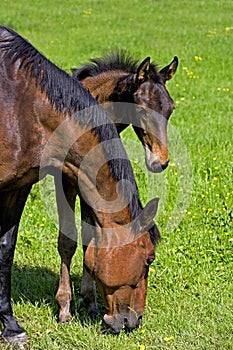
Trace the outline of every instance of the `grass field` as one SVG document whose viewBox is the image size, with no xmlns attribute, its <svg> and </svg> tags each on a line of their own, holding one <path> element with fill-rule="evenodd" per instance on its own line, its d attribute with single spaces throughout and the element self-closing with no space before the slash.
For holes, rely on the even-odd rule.
<svg viewBox="0 0 233 350">
<path fill-rule="evenodd" d="M 233 88 L 232 84 L 233 70 L 232 52 L 233 46 L 233 4 L 231 0 L 186 0 L 124 1 L 120 0 L 84 1 L 64 1 L 0 0 L 0 24 L 12 27 L 27 39 L 52 61 L 65 70 L 83 64 L 91 57 L 98 57 L 117 47 L 126 49 L 139 60 L 149 56 L 162 67 L 170 62 L 175 54 L 179 57 L 180 63 L 175 78 L 166 84 L 177 105 L 169 123 L 169 138 L 171 162 L 167 170 L 161 175 L 150 175 L 145 171 L 141 147 L 130 129 L 124 132 L 124 142 L 130 153 L 132 143 L 137 150 L 132 155 L 132 161 L 143 204 L 156 194 L 162 198 L 157 220 L 163 239 L 157 250 L 157 257 L 150 270 L 147 303 L 142 326 L 137 330 L 129 334 L 122 332 L 118 337 L 110 334 L 100 318 L 93 322 L 87 317 L 79 293 L 81 273 L 82 248 L 80 243 L 72 264 L 73 320 L 66 324 L 57 324 L 58 308 L 54 299 L 59 277 L 59 259 L 57 251 L 57 229 L 50 217 L 44 198 L 40 199 L 39 186 L 35 185 L 23 213 L 14 263 L 12 294 L 13 305 L 16 317 L 29 334 L 30 350 L 117 349 L 130 349 L 228 350 L 233 349 L 233 321 L 232 316 L 233 300 L 232 265 L 233 226 L 232 172 L 233 164 L 233 125 L 232 114 Z M 0 342 L 0 349 L 10 349 L 9 345 Z M 79 208 L 77 202 L 77 225 L 79 226 Z M 99 299 L 102 312 L 104 308 Z"/>
</svg>

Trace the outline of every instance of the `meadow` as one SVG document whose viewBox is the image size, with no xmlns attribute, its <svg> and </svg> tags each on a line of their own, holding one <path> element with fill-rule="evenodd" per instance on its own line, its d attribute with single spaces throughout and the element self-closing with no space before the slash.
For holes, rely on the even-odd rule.
<svg viewBox="0 0 233 350">
<path fill-rule="evenodd" d="M 34 185 L 22 217 L 14 262 L 12 286 L 12 298 L 15 315 L 22 326 L 27 330 L 29 337 L 28 347 L 32 350 L 114 349 L 133 350 L 161 349 L 192 350 L 233 350 L 233 321 L 232 317 L 233 297 L 232 269 L 233 265 L 233 190 L 232 186 L 233 152 L 233 123 L 232 114 L 233 88 L 232 84 L 233 70 L 232 52 L 233 48 L 233 4 L 231 0 L 156 0 L 107 0 L 70 0 L 64 1 L 0 0 L 0 24 L 11 27 L 25 37 L 50 60 L 66 71 L 87 62 L 89 58 L 100 57 L 116 48 L 127 49 L 130 54 L 139 60 L 149 56 L 162 68 L 177 55 L 179 59 L 179 66 L 175 77 L 167 83 L 167 87 L 175 102 L 176 108 L 171 117 L 168 130 L 169 137 L 170 165 L 162 174 L 148 174 L 145 168 L 142 148 L 130 128 L 123 133 L 124 144 L 130 155 L 143 204 L 156 195 L 161 198 L 159 211 L 156 220 L 163 238 L 156 251 L 156 259 L 151 267 L 149 275 L 147 301 L 142 326 L 131 333 L 122 332 L 117 336 L 112 335 L 104 324 L 101 317 L 94 321 L 88 318 L 79 293 L 82 267 L 82 249 L 80 240 L 77 252 L 72 262 L 71 272 L 73 296 L 72 308 L 73 320 L 65 324 L 57 324 L 58 307 L 54 299 L 59 277 L 59 257 L 57 251 L 57 228 L 51 211 L 56 210 L 52 190 L 51 197 L 41 192 L 38 184 Z M 0 349 L 11 349 L 10 345 L 0 341 Z M 77 200 L 77 226 L 80 227 L 79 204 Z M 104 315 L 104 305 L 99 297 L 100 312 Z"/>
</svg>

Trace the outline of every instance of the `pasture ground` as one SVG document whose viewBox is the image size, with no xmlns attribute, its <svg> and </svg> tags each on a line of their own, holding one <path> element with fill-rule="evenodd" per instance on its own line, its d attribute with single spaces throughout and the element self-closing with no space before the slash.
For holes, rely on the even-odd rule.
<svg viewBox="0 0 233 350">
<path fill-rule="evenodd" d="M 166 84 L 176 103 L 176 108 L 169 122 L 169 136 L 171 164 L 164 174 L 149 176 L 143 167 L 143 152 L 130 128 L 124 134 L 124 142 L 130 153 L 133 144 L 136 150 L 131 157 L 143 204 L 155 195 L 161 197 L 160 213 L 156 219 L 163 238 L 157 250 L 157 257 L 150 270 L 147 303 L 142 326 L 137 330 L 129 334 L 122 332 L 118 337 L 109 333 L 101 318 L 93 322 L 87 317 L 79 294 L 82 254 L 81 243 L 73 260 L 71 271 L 74 296 L 72 307 L 74 316 L 72 322 L 65 324 L 57 324 L 58 308 L 54 298 L 59 276 L 59 258 L 57 252 L 57 230 L 40 195 L 38 184 L 34 186 L 23 214 L 14 263 L 12 293 L 13 307 L 18 320 L 28 333 L 31 350 L 116 349 L 135 349 L 224 350 L 233 349 L 232 324 L 233 289 L 232 278 L 232 255 L 233 233 L 232 227 L 233 207 L 232 191 L 233 145 L 232 133 L 233 67 L 232 54 L 233 32 L 233 4 L 231 0 L 176 0 L 140 1 L 136 0 L 64 1 L 0 0 L 0 23 L 12 27 L 26 38 L 48 58 L 66 71 L 85 62 L 91 57 L 99 57 L 117 47 L 127 49 L 132 55 L 141 60 L 149 56 L 162 67 L 170 62 L 175 54 L 179 57 L 180 63 L 175 78 Z M 0 349 L 12 348 L 1 342 Z M 79 208 L 77 202 L 77 225 L 79 226 Z M 102 313 L 104 308 L 99 299 Z"/>
</svg>

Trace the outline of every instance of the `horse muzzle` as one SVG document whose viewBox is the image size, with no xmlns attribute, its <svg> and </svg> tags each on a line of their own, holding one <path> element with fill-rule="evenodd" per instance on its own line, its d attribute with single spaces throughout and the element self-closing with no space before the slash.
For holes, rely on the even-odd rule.
<svg viewBox="0 0 233 350">
<path fill-rule="evenodd" d="M 148 146 L 146 144 L 145 151 L 145 160 L 147 168 L 150 172 L 157 173 L 159 173 L 165 170 L 167 167 L 169 163 L 169 160 L 167 156 L 167 151 L 166 153 L 166 157 L 161 157 L 165 159 L 161 159 L 149 150 Z"/>
<path fill-rule="evenodd" d="M 128 331 L 133 331 L 131 330 L 135 329 L 141 325 L 142 321 L 142 315 L 135 316 L 137 315 L 133 313 L 126 317 L 120 315 L 114 316 L 110 316 L 106 314 L 104 316 L 104 320 L 106 324 L 110 327 L 113 332 L 113 333 L 118 334 L 124 328 Z"/>
<path fill-rule="evenodd" d="M 146 162 L 147 169 L 151 172 L 156 173 L 160 173 L 166 169 L 169 163 L 169 160 L 164 163 L 161 163 L 157 161 L 154 161 L 151 163 Z"/>
</svg>

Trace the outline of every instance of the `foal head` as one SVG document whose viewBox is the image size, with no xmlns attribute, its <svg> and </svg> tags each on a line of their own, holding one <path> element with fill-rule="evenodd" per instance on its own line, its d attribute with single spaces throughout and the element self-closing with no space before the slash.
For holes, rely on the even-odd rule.
<svg viewBox="0 0 233 350">
<path fill-rule="evenodd" d="M 119 132 L 131 123 L 134 129 L 145 149 L 145 159 L 148 170 L 154 172 L 161 172 L 166 168 L 169 162 L 167 139 L 167 122 L 174 108 L 174 103 L 166 88 L 165 83 L 174 76 L 178 65 L 178 58 L 175 56 L 171 63 L 159 71 L 155 64 L 151 63 L 149 56 L 140 64 L 124 53 L 118 51 L 117 53 L 102 59 L 93 59 L 90 64 L 86 65 L 79 69 L 73 69 L 73 76 L 81 81 L 88 89 L 93 96 L 101 103 L 105 104 L 109 112 L 117 126 Z M 111 107 L 110 102 L 127 102 L 137 107 L 132 109 L 132 105 L 126 108 L 126 104 L 121 104 L 120 107 Z"/>
<path fill-rule="evenodd" d="M 167 90 L 165 85 L 166 81 L 172 78 L 176 71 L 178 63 L 177 57 L 176 56 L 170 64 L 159 71 L 157 70 L 155 65 L 150 63 L 150 58 L 148 57 L 143 61 L 139 67 L 135 77 L 138 87 L 134 94 L 134 103 L 142 107 L 142 108 L 137 115 L 137 125 L 133 124 L 134 129 L 142 143 L 145 149 L 145 159 L 148 170 L 155 172 L 160 172 L 167 168 L 169 161 L 167 138 L 167 122 L 174 108 L 174 103 Z"/>
</svg>

